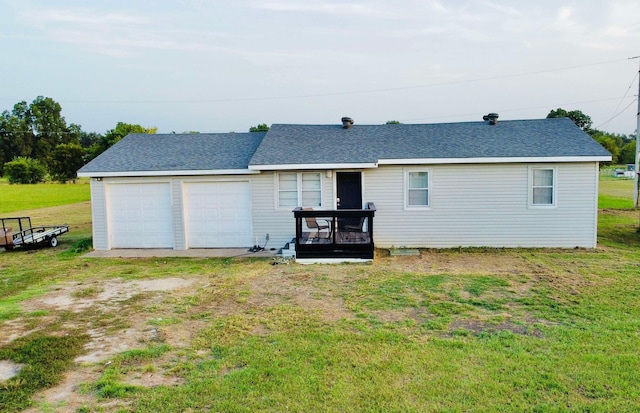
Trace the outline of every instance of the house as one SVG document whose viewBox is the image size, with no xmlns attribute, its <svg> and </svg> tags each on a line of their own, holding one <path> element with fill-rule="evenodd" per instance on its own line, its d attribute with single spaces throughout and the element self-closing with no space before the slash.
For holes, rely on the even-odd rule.
<svg viewBox="0 0 640 413">
<path fill-rule="evenodd" d="M 611 155 L 567 118 L 497 122 L 497 115 L 486 117 L 484 122 L 382 125 L 353 125 L 351 118 L 343 118 L 343 125 L 304 125 L 274 124 L 267 133 L 163 135 L 130 134 L 82 168 L 78 175 L 91 178 L 94 249 L 101 250 L 121 248 L 170 248 L 179 250 L 194 248 L 247 247 L 269 241 L 270 247 L 279 247 L 295 238 L 297 244 L 311 258 L 333 257 L 372 258 L 374 241 L 376 247 L 456 247 L 460 246 L 592 248 L 596 246 L 599 161 L 611 161 Z M 325 230 L 311 229 L 313 222 L 324 223 Z M 366 243 L 366 254 L 359 250 Z"/>
</svg>

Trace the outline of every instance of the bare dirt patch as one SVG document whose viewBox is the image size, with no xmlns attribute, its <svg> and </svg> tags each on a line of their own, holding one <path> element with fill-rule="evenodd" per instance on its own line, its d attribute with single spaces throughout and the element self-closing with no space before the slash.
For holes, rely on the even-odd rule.
<svg viewBox="0 0 640 413">
<path fill-rule="evenodd" d="M 313 286 L 312 280 L 313 276 L 307 273 L 296 273 L 278 272 L 265 277 L 256 278 L 249 284 L 252 292 L 249 302 L 250 306 L 263 307 L 275 306 L 288 301 L 302 308 L 317 312 L 322 319 L 330 322 L 342 319 L 350 319 L 354 317 L 353 313 L 346 308 L 342 298 L 336 297 L 329 292 L 321 290 Z"/>
<path fill-rule="evenodd" d="M 34 321 L 27 318 L 19 318 L 3 323 L 0 329 L 0 344 L 6 344 L 26 335 L 49 328 L 52 324 L 58 322 L 58 316 L 66 312 L 76 314 L 71 322 L 62 323 L 56 330 L 72 331 L 85 329 L 91 338 L 85 347 L 86 352 L 75 360 L 79 365 L 67 374 L 61 383 L 37 395 L 34 400 L 37 404 L 50 406 L 53 411 L 74 411 L 90 402 L 95 402 L 94 397 L 81 390 L 81 384 L 96 382 L 110 357 L 127 350 L 143 347 L 150 343 L 161 342 L 177 347 L 188 344 L 195 330 L 201 328 L 197 322 L 184 325 L 153 326 L 148 322 L 155 317 L 152 312 L 139 311 L 143 307 L 161 308 L 164 302 L 191 292 L 199 277 L 195 276 L 188 279 L 177 278 L 125 281 L 121 279 L 97 280 L 90 283 L 71 283 L 60 285 L 54 290 L 38 298 L 23 302 L 22 306 L 26 313 L 38 312 L 48 314 L 37 319 L 37 327 L 28 328 Z M 154 372 L 128 378 L 135 384 L 148 386 L 173 385 L 179 380 L 175 377 Z M 8 361 L 0 361 L 0 380 L 5 380 L 16 375 L 21 367 Z M 119 329 L 105 323 L 102 319 L 111 316 L 125 324 L 126 328 Z M 135 302 L 137 308 L 133 311 L 131 301 L 142 296 L 140 302 Z"/>
<path fill-rule="evenodd" d="M 0 360 L 0 382 L 5 381 L 15 376 L 19 373 L 23 366 L 23 365 L 15 363 L 11 361 L 7 360 Z"/>
</svg>

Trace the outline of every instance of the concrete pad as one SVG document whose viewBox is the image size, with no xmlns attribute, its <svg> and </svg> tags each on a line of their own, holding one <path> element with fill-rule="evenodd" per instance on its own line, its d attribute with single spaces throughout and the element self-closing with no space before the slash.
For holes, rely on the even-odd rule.
<svg viewBox="0 0 640 413">
<path fill-rule="evenodd" d="M 144 258 L 157 257 L 161 258 L 170 257 L 211 258 L 219 257 L 222 258 L 231 258 L 236 257 L 240 258 L 259 257 L 275 257 L 277 250 L 268 250 L 256 252 L 252 252 L 244 248 L 214 248 L 210 249 L 192 249 L 184 250 L 162 249 L 117 249 L 102 251 L 91 251 L 83 257 L 92 258 Z"/>
<path fill-rule="evenodd" d="M 420 251 L 418 249 L 402 248 L 393 248 L 389 250 L 391 256 L 418 256 L 420 255 Z"/>
</svg>

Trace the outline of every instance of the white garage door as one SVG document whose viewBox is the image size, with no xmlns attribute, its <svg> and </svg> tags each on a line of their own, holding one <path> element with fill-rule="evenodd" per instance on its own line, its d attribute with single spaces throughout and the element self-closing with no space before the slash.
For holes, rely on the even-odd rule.
<svg viewBox="0 0 640 413">
<path fill-rule="evenodd" d="M 159 183 L 155 184 L 113 184 L 108 186 L 108 213 L 111 248 L 172 248 L 174 244 L 170 187 L 168 183 Z"/>
<path fill-rule="evenodd" d="M 185 201 L 185 216 L 187 236 L 187 243 L 189 248 L 247 247 L 253 245 L 252 238 L 250 186 L 249 182 L 216 182 L 214 183 L 188 183 L 184 185 Z"/>
</svg>

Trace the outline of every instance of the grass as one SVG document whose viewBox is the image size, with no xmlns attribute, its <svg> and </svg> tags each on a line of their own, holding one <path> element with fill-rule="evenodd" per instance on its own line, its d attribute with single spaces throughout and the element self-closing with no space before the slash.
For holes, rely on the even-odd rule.
<svg viewBox="0 0 640 413">
<path fill-rule="evenodd" d="M 31 404 L 31 396 L 39 390 L 48 388 L 60 381 L 64 372 L 70 368 L 73 363 L 73 359 L 82 351 L 84 343 L 89 339 L 85 334 L 73 332 L 68 335 L 61 337 L 35 334 L 24 337 L 0 349 L 0 360 L 10 360 L 23 366 L 18 375 L 4 383 L 0 382 L 0 406 L 4 412 L 20 411 Z"/>
<path fill-rule="evenodd" d="M 0 358 L 41 367 L 37 377 L 27 380 L 21 375 L 0 384 L 0 411 L 18 411 L 30 405 L 41 411 L 122 412 L 226 411 L 233 412 L 268 411 L 422 412 L 427 411 L 640 411 L 640 312 L 638 212 L 617 203 L 629 202 L 633 182 L 603 178 L 600 185 L 599 249 L 507 249 L 421 250 L 421 256 L 392 257 L 380 250 L 374 264 L 327 266 L 274 265 L 262 259 L 83 259 L 90 236 L 90 211 L 87 202 L 32 210 L 28 213 L 48 221 L 68 220 L 73 228 L 56 249 L 0 253 Z M 34 305 L 46 294 L 67 293 L 73 303 L 91 302 L 120 283 L 167 279 L 174 276 L 195 281 L 192 287 L 183 290 L 138 293 L 119 299 L 113 308 L 100 301 L 88 306 L 58 308 Z M 97 331 L 123 339 L 136 329 L 143 335 L 128 348 L 99 362 L 76 365 L 70 362 Z M 40 389 L 52 386 L 70 369 L 84 374 L 78 403 L 53 404 L 33 395 Z M 12 342 L 6 342 L 7 327 L 34 332 Z"/>
<path fill-rule="evenodd" d="M 633 208 L 633 180 L 604 176 L 600 178 L 599 208 L 603 209 L 607 208 L 620 209 L 629 209 Z"/>
<path fill-rule="evenodd" d="M 5 217 L 9 213 L 77 203 L 82 202 L 90 201 L 90 190 L 89 181 L 85 179 L 81 179 L 75 184 L 70 183 L 66 184 L 53 183 L 49 183 L 33 185 L 10 185 L 5 178 L 0 181 L 0 193 L 2 193 L 2 201 L 0 204 L 0 214 Z"/>
</svg>

